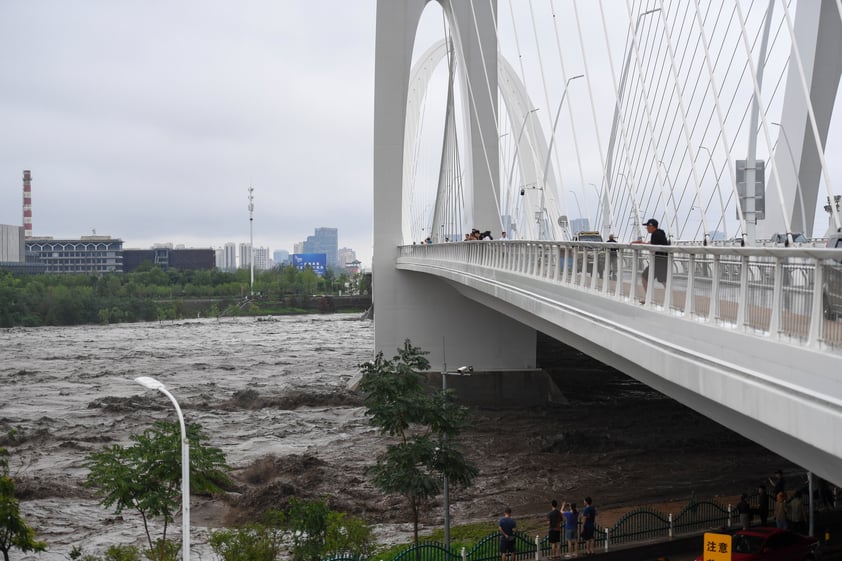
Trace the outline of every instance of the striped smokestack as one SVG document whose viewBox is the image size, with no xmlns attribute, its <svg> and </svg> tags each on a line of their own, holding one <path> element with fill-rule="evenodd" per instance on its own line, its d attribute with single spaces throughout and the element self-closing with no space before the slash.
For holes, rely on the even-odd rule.
<svg viewBox="0 0 842 561">
<path fill-rule="evenodd" d="M 25 239 L 30 239 L 32 236 L 32 210 L 31 187 L 31 170 L 23 170 L 23 222 Z"/>
</svg>

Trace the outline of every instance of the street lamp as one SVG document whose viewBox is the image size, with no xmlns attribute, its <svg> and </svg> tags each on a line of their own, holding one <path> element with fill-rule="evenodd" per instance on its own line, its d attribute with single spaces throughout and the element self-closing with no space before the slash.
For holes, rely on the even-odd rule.
<svg viewBox="0 0 842 561">
<path fill-rule="evenodd" d="M 706 151 L 709 158 L 708 165 L 712 167 L 716 183 L 716 188 L 720 202 L 721 212 L 721 219 L 723 226 L 723 232 L 725 239 L 728 239 L 727 228 L 727 224 L 725 212 L 725 208 L 719 183 L 719 176 L 714 166 L 713 167 L 712 152 L 706 146 L 700 145 L 698 149 Z"/>
<path fill-rule="evenodd" d="M 605 208 L 600 208 L 602 204 L 602 197 L 599 189 L 596 184 L 591 182 L 589 185 L 593 187 L 597 197 L 597 210 L 594 216 L 594 222 L 595 228 L 599 229 L 602 233 L 602 229 L 596 227 L 597 220 L 600 212 L 605 212 Z M 604 217 L 604 213 L 602 223 L 605 223 Z"/>
<path fill-rule="evenodd" d="M 579 204 L 579 200 L 577 195 L 574 190 L 569 190 L 569 194 L 570 192 L 574 197 L 579 214 L 580 220 L 581 220 L 582 213 L 581 208 Z"/>
<path fill-rule="evenodd" d="M 636 237 L 639 241 L 643 238 L 641 230 L 642 218 L 638 204 L 635 195 L 635 190 L 631 188 L 631 184 L 627 175 L 621 172 L 617 172 L 618 175 L 624 178 L 632 203 L 633 210 L 635 214 L 635 229 Z"/>
<path fill-rule="evenodd" d="M 517 139 L 515 144 L 515 148 L 509 175 L 507 185 L 511 186 L 515 165 L 517 161 L 520 143 L 528 121 L 530 114 L 537 112 L 540 108 L 535 108 L 528 111 L 524 116 Z M 530 146 L 533 144 L 530 138 Z"/>
<path fill-rule="evenodd" d="M 604 174 L 606 181 L 606 196 L 612 193 L 612 177 L 611 172 L 613 164 L 613 156 L 617 135 L 617 129 L 620 122 L 620 117 L 625 91 L 625 87 L 632 58 L 632 50 L 635 44 L 631 42 L 625 54 L 623 68 L 617 91 L 611 130 L 609 137 L 608 148 L 606 154 L 606 158 Z M 646 16 L 659 12 L 662 8 L 655 8 L 643 12 L 639 14 L 635 22 L 634 35 L 636 34 L 642 19 Z M 641 222 L 638 216 L 637 222 Z"/>
<path fill-rule="evenodd" d="M 544 218 L 546 213 L 545 204 L 545 194 L 543 189 L 546 185 L 549 168 L 549 164 L 555 137 L 556 130 L 563 104 L 571 82 L 576 79 L 584 77 L 584 74 L 580 74 L 567 79 L 561 99 L 556 113 L 551 132 L 549 144 L 544 167 L 541 185 L 542 189 L 541 194 L 541 203 L 540 214 L 536 214 L 539 218 L 539 228 L 541 222 L 545 222 Z"/>
<path fill-rule="evenodd" d="M 173 395 L 167 390 L 164 384 L 153 378 L 145 376 L 135 378 L 135 381 L 146 388 L 159 391 L 169 398 L 176 410 L 180 425 L 181 435 L 182 467 L 182 530 L 183 534 L 182 557 L 183 561 L 189 561 L 190 555 L 190 520 L 189 507 L 190 496 L 189 473 L 189 444 L 182 411 Z"/>
<path fill-rule="evenodd" d="M 444 535 L 446 551 L 450 552 L 450 514 L 449 491 L 449 486 L 447 474 L 444 472 L 443 480 L 444 516 Z M 441 376 L 442 384 L 442 392 L 443 398 L 447 390 L 447 376 L 452 375 L 469 376 L 473 371 L 473 366 L 464 366 L 460 367 L 455 371 L 447 371 L 446 362 L 443 361 Z M 442 438 L 446 438 L 445 434 Z"/>
</svg>

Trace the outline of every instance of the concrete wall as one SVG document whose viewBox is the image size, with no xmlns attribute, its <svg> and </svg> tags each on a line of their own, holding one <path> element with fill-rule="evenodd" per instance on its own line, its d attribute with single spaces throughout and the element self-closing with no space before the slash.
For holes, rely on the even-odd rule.
<svg viewBox="0 0 842 561">
<path fill-rule="evenodd" d="M 23 226 L 7 225 L 0 225 L 0 262 L 23 262 L 25 253 L 24 250 L 24 230 Z"/>
</svg>

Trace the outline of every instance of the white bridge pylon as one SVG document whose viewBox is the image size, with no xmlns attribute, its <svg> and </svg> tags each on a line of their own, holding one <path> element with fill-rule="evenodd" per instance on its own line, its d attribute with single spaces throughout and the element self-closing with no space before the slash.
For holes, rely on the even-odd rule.
<svg viewBox="0 0 842 561">
<path fill-rule="evenodd" d="M 548 144 L 534 104 L 514 69 L 503 56 L 498 54 L 498 76 L 499 94 L 504 103 L 508 118 L 513 127 L 512 134 L 516 135 L 513 162 L 501 168 L 501 185 L 497 206 L 505 212 L 505 205 L 500 201 L 521 196 L 523 201 L 517 226 L 521 239 L 547 239 L 560 241 L 569 240 L 569 232 L 560 226 L 560 218 L 563 214 L 559 203 L 555 171 L 548 157 Z M 442 39 L 431 46 L 418 58 L 411 70 L 408 92 L 404 151 L 402 229 L 405 243 L 411 243 L 419 237 L 418 232 L 413 232 L 411 203 L 416 185 L 415 176 L 419 137 L 418 133 L 430 82 L 436 69 L 448 54 L 447 40 Z M 472 217 L 468 211 L 461 219 L 462 231 L 469 231 L 473 226 Z M 469 209 L 475 183 L 465 190 L 466 201 L 462 208 Z M 462 106 L 467 107 L 467 87 L 461 87 Z M 436 225 L 427 224 L 427 231 L 438 232 Z M 543 178 L 545 166 L 548 173 Z M 467 131 L 467 124 L 461 130 Z M 515 237 L 509 232 L 509 238 Z"/>
</svg>

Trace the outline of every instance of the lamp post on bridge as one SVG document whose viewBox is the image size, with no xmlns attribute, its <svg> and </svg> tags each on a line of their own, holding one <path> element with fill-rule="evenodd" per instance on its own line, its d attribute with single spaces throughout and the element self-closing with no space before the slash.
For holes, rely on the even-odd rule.
<svg viewBox="0 0 842 561">
<path fill-rule="evenodd" d="M 642 218 L 638 204 L 636 199 L 634 190 L 629 190 L 635 217 L 634 221 L 635 225 L 634 229 L 636 240 L 642 240 L 643 236 L 641 230 L 642 222 Z M 627 187 L 630 187 L 630 182 L 628 176 L 621 172 L 617 172 L 619 176 L 623 177 L 626 183 Z"/>
<path fill-rule="evenodd" d="M 625 86 L 632 57 L 633 42 L 631 42 L 625 54 L 624 64 L 619 83 L 617 86 L 616 99 L 614 112 L 606 157 L 604 176 L 606 180 L 607 194 L 611 193 L 612 186 L 611 182 L 612 178 L 611 172 L 613 163 L 613 152 L 617 134 L 617 130 L 623 103 Z M 634 28 L 634 34 L 635 36 L 642 19 L 646 16 L 659 12 L 661 8 L 656 8 L 639 13 Z M 640 225 L 638 225 L 635 230 L 640 238 Z M 635 222 L 641 222 L 639 211 Z M 628 179 L 625 180 L 628 186 Z"/>
<path fill-rule="evenodd" d="M 675 199 L 673 196 L 673 186 L 670 177 L 669 170 L 663 160 L 658 160 L 658 162 L 664 169 L 664 177 L 667 181 L 667 186 L 670 190 L 669 198 L 668 196 L 666 201 L 662 200 L 661 202 L 664 206 L 664 212 L 667 216 L 667 235 L 672 239 L 674 233 L 678 236 L 678 210 L 675 206 Z M 669 219 L 669 201 L 672 200 L 672 220 Z M 664 192 L 662 187 L 661 192 L 661 196 L 663 199 Z M 670 222 L 672 222 L 672 226 L 670 226 Z"/>
<path fill-rule="evenodd" d="M 712 166 L 716 184 L 716 189 L 720 203 L 721 211 L 721 219 L 723 227 L 723 232 L 725 239 L 728 239 L 727 228 L 727 223 L 725 213 L 725 208 L 719 182 L 719 175 L 718 175 L 713 162 L 711 150 L 701 144 L 698 149 L 706 151 L 708 158 L 708 164 L 706 168 Z"/>
<path fill-rule="evenodd" d="M 536 214 L 539 223 L 539 231 L 543 230 L 540 224 L 545 223 L 546 219 L 545 199 L 544 188 L 546 185 L 549 168 L 550 158 L 555 138 L 555 134 L 563 104 L 571 82 L 576 79 L 584 77 L 584 74 L 580 74 L 567 79 L 561 99 L 554 119 L 553 126 L 551 131 L 550 140 L 545 160 L 541 184 L 541 201 L 540 214 Z"/>
<path fill-rule="evenodd" d="M 511 186 L 515 164 L 516 164 L 519 152 L 519 145 L 526 127 L 530 114 L 537 112 L 540 108 L 534 108 L 525 113 L 515 144 L 515 149 L 508 179 L 507 185 Z M 530 141 L 530 147 L 532 144 Z"/>
<path fill-rule="evenodd" d="M 581 220 L 582 214 L 582 213 L 577 194 L 572 189 L 568 191 L 573 195 L 573 196 L 576 202 L 576 204 L 579 214 L 579 220 Z"/>
<path fill-rule="evenodd" d="M 602 204 L 602 196 L 600 191 L 598 187 L 595 183 L 589 182 L 588 184 L 593 187 L 597 197 L 597 211 L 594 216 L 594 223 L 596 226 L 598 216 L 600 211 L 605 212 L 605 208 L 601 208 Z M 608 227 L 606 233 L 610 232 L 612 226 L 609 221 Z M 603 217 L 602 224 L 606 223 Z M 602 233 L 601 229 L 597 227 L 598 230 Z"/>
</svg>

